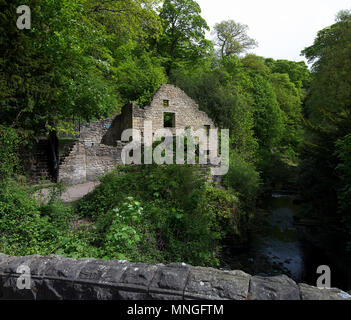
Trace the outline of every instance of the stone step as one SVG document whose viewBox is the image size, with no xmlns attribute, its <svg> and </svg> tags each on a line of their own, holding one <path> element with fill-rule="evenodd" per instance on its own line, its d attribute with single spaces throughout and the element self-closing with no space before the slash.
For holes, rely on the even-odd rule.
<svg viewBox="0 0 351 320">
<path fill-rule="evenodd" d="M 45 170 L 46 171 L 50 168 L 47 166 L 40 166 L 42 167 L 37 167 L 36 166 L 35 171 L 42 171 Z"/>
<path fill-rule="evenodd" d="M 37 165 L 35 169 L 36 170 L 47 169 L 50 167 L 47 165 Z"/>
<path fill-rule="evenodd" d="M 49 174 L 47 173 L 43 173 L 41 174 L 37 173 L 33 176 L 37 178 L 40 177 L 38 178 L 45 177 L 49 177 Z"/>
<path fill-rule="evenodd" d="M 33 172 L 38 173 L 44 173 L 42 172 L 47 173 L 50 171 L 46 168 L 44 168 L 36 170 Z"/>
</svg>

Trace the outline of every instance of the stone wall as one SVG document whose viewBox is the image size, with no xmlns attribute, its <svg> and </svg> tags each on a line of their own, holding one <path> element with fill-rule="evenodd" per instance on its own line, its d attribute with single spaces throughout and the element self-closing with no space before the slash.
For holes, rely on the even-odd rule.
<svg viewBox="0 0 351 320">
<path fill-rule="evenodd" d="M 153 125 L 153 131 L 164 127 L 163 117 L 165 112 L 175 114 L 175 128 L 170 130 L 175 133 L 175 129 L 183 129 L 187 127 L 192 127 L 194 131 L 205 127 L 205 125 L 215 128 L 213 121 L 208 116 L 205 112 L 199 110 L 198 105 L 180 89 L 172 85 L 164 84 L 158 90 L 155 94 L 151 103 L 150 106 L 146 107 L 143 109 L 135 105 L 133 107 L 133 128 L 143 131 L 145 120 L 151 120 Z M 169 106 L 164 106 L 163 102 L 165 100 L 169 101 Z"/>
<path fill-rule="evenodd" d="M 63 163 L 60 164 L 59 171 L 58 181 L 70 185 L 78 184 L 90 181 L 97 181 L 99 176 L 113 169 L 116 165 L 121 163 L 121 146 L 115 146 L 102 144 L 101 142 L 104 136 L 106 136 L 111 129 L 115 117 L 93 122 L 82 125 L 80 129 L 80 136 L 68 156 L 64 158 Z"/>
<path fill-rule="evenodd" d="M 124 144 L 119 144 L 115 147 L 101 144 L 84 141 L 77 141 L 75 144 L 70 154 L 60 166 L 59 171 L 59 181 L 71 185 L 83 183 L 89 181 L 97 181 L 98 177 L 114 169 L 117 164 L 121 164 L 121 152 Z"/>
<path fill-rule="evenodd" d="M 268 278 L 249 275 L 241 271 L 223 271 L 210 268 L 194 267 L 180 263 L 151 265 L 140 263 L 132 263 L 125 261 L 105 261 L 93 259 L 84 259 L 76 260 L 53 255 L 43 257 L 37 255 L 22 257 L 13 257 L 0 254 L 0 299 L 11 299 L 56 300 L 60 299 L 69 300 L 82 299 L 105 300 L 230 300 L 351 300 L 351 295 L 337 289 L 320 289 L 303 284 L 298 285 L 285 275 Z M 24 265 L 30 268 L 31 282 L 30 289 L 17 289 L 17 281 L 20 276 L 17 268 Z"/>
<path fill-rule="evenodd" d="M 121 153 L 122 149 L 121 148 L 104 145 L 100 144 L 101 145 L 86 146 L 86 181 L 96 181 L 99 177 L 107 172 L 111 171 L 115 168 L 117 164 L 121 164 Z"/>
<path fill-rule="evenodd" d="M 59 172 L 58 181 L 70 185 L 83 183 L 87 181 L 97 181 L 98 177 L 106 172 L 111 170 L 118 164 L 122 164 L 121 153 L 124 144 L 120 141 L 122 132 L 127 129 L 131 128 L 138 129 L 143 133 L 145 119 L 153 122 L 153 132 L 164 127 L 164 113 L 166 112 L 175 114 L 175 127 L 169 129 L 175 134 L 177 129 L 183 129 L 190 127 L 196 130 L 206 127 L 211 128 L 215 128 L 213 121 L 209 118 L 205 112 L 200 111 L 198 105 L 181 90 L 172 85 L 165 84 L 156 92 L 150 105 L 144 108 L 141 108 L 131 102 L 124 106 L 120 115 L 110 118 L 85 124 L 80 127 L 80 136 L 69 155 L 65 158 L 59 168 Z M 164 106 L 164 100 L 168 100 L 168 106 Z"/>
<path fill-rule="evenodd" d="M 98 121 L 92 122 L 81 125 L 80 130 L 80 135 L 79 140 L 94 143 L 98 143 L 100 144 L 103 137 L 108 131 L 111 126 L 113 121 L 116 118 L 113 117 L 105 119 Z"/>
<path fill-rule="evenodd" d="M 59 167 L 58 181 L 68 184 L 78 184 L 86 182 L 86 150 L 84 142 L 79 141 L 74 144 L 73 148 L 68 157 L 66 157 L 63 163 Z"/>
<path fill-rule="evenodd" d="M 138 129 L 143 132 L 144 126 L 144 121 L 152 121 L 153 127 L 153 132 L 164 127 L 164 112 L 175 114 L 175 128 L 170 128 L 175 134 L 175 129 L 183 129 L 190 126 L 194 130 L 203 129 L 205 125 L 211 128 L 216 128 L 213 122 L 205 112 L 199 110 L 198 105 L 180 89 L 172 85 L 164 84 L 157 91 L 154 96 L 150 105 L 142 108 L 131 102 L 127 103 L 123 108 L 121 114 L 115 117 L 89 123 L 81 126 L 80 140 L 103 144 L 107 145 L 116 146 L 116 141 L 121 140 L 121 135 L 124 130 L 131 128 Z M 165 100 L 169 101 L 169 106 L 164 106 L 163 102 Z"/>
<path fill-rule="evenodd" d="M 121 139 L 122 132 L 127 129 L 132 128 L 133 108 L 134 103 L 130 102 L 129 101 L 122 109 L 122 111 L 120 115 L 116 116 L 112 123 L 111 122 L 111 126 L 104 135 L 101 140 L 101 143 L 106 145 L 117 146 L 117 141 L 120 141 Z"/>
</svg>

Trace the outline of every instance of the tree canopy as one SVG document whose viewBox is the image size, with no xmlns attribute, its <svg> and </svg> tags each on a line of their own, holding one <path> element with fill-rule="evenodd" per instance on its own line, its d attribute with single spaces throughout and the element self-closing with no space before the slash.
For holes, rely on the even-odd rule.
<svg viewBox="0 0 351 320">
<path fill-rule="evenodd" d="M 350 188 L 349 171 L 349 142 L 349 136 L 351 132 L 351 36 L 351 26 L 350 11 L 342 11 L 337 16 L 336 23 L 318 32 L 317 36 L 312 46 L 305 48 L 303 53 L 309 61 L 313 62 L 312 69 L 311 85 L 306 99 L 305 122 L 305 128 L 308 135 L 302 149 L 302 160 L 300 179 L 302 193 L 307 202 L 310 214 L 317 214 L 327 220 L 346 234 L 351 230 L 350 204 L 348 197 Z"/>
<path fill-rule="evenodd" d="M 165 60 L 166 72 L 169 76 L 174 65 L 175 66 L 181 64 L 185 65 L 193 63 L 206 55 L 211 48 L 211 43 L 205 37 L 205 33 L 209 28 L 206 22 L 201 16 L 201 9 L 197 2 L 193 0 L 165 0 L 160 15 L 162 20 L 164 33 L 157 45 L 158 47 L 158 51 Z"/>
<path fill-rule="evenodd" d="M 238 55 L 250 49 L 255 48 L 258 44 L 255 40 L 251 38 L 247 35 L 248 27 L 247 25 L 235 22 L 234 20 L 227 20 L 216 24 L 214 27 L 214 43 L 218 48 L 219 51 L 222 58 L 233 55 Z"/>
</svg>

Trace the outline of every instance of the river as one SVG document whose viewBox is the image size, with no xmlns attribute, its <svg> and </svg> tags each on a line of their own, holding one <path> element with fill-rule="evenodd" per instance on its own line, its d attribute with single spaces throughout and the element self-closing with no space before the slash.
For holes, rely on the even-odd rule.
<svg viewBox="0 0 351 320">
<path fill-rule="evenodd" d="M 335 260 L 327 256 L 321 249 L 316 247 L 304 238 L 303 234 L 307 231 L 297 224 L 295 218 L 298 214 L 299 206 L 294 203 L 294 197 L 289 195 L 273 194 L 272 197 L 265 206 L 267 208 L 257 213 L 260 215 L 250 233 L 250 240 L 246 247 L 236 247 L 232 245 L 225 246 L 221 268 L 240 269 L 252 275 L 271 276 L 282 274 L 286 274 L 297 282 L 303 282 L 315 286 L 318 278 L 317 269 L 319 265 L 328 265 L 332 271 L 332 286 L 345 290 L 350 290 L 350 273 L 340 268 L 339 264 Z"/>
</svg>

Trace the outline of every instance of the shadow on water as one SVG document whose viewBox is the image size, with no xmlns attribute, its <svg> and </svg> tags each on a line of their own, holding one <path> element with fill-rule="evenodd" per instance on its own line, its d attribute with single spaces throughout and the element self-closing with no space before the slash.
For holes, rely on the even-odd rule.
<svg viewBox="0 0 351 320">
<path fill-rule="evenodd" d="M 222 268 L 240 269 L 253 275 L 270 276 L 286 274 L 297 282 L 302 282 L 315 286 L 318 278 L 317 268 L 322 265 L 328 265 L 332 271 L 332 286 L 345 290 L 350 290 L 348 278 L 348 275 L 341 271 L 337 264 L 320 249 L 313 245 L 304 238 L 300 226 L 296 225 L 295 220 L 300 206 L 294 204 L 294 196 L 274 194 L 267 204 L 267 209 L 259 213 L 253 228 L 250 233 L 250 241 L 246 247 L 236 248 L 230 245 L 225 246 L 224 250 Z"/>
</svg>

